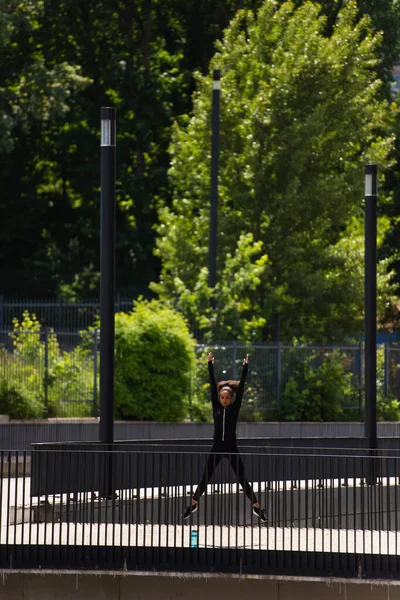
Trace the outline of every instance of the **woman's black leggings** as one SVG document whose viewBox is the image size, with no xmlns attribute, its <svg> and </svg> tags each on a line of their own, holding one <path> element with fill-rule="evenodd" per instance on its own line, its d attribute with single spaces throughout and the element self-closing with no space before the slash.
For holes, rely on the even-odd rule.
<svg viewBox="0 0 400 600">
<path fill-rule="evenodd" d="M 215 469 L 223 458 L 227 459 L 236 475 L 238 480 L 246 494 L 253 504 L 258 503 L 257 498 L 251 486 L 245 476 L 243 462 L 236 446 L 229 448 L 229 453 L 224 453 L 227 451 L 223 448 L 213 446 L 208 456 L 206 466 L 203 473 L 202 479 L 193 496 L 193 500 L 198 501 L 201 496 L 204 492 L 213 475 Z"/>
</svg>

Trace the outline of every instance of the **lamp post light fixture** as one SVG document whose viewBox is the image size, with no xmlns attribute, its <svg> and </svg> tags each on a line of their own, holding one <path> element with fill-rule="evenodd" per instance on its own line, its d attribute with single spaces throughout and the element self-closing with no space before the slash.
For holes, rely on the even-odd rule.
<svg viewBox="0 0 400 600">
<path fill-rule="evenodd" d="M 100 413 L 99 436 L 100 442 L 108 444 L 113 443 L 114 415 L 114 337 L 115 327 L 114 323 L 115 315 L 115 248 L 116 180 L 116 108 L 104 107 L 101 111 L 101 237 L 100 260 Z"/>
<path fill-rule="evenodd" d="M 377 446 L 376 373 L 376 329 L 377 307 L 376 299 L 377 293 L 376 259 L 377 237 L 377 165 L 371 164 L 365 166 L 365 271 L 364 294 L 364 332 L 365 354 L 365 436 L 368 440 L 369 450 L 375 450 Z"/>
</svg>

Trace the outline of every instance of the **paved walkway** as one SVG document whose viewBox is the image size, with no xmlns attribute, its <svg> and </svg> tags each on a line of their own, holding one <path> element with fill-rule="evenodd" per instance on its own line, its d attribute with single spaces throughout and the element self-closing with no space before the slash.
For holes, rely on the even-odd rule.
<svg viewBox="0 0 400 600">
<path fill-rule="evenodd" d="M 243 526 L 195 525 L 197 517 L 193 516 L 193 526 L 189 524 L 135 524 L 123 523 L 113 524 L 101 522 L 84 523 L 75 517 L 75 523 L 57 522 L 37 523 L 32 516 L 32 509 L 37 510 L 39 500 L 30 498 L 30 478 L 2 480 L 0 511 L 0 544 L 22 544 L 89 545 L 168 547 L 173 548 L 190 547 L 192 529 L 197 531 L 199 548 L 234 548 L 289 550 L 301 552 L 337 552 L 344 553 L 396 555 L 400 553 L 400 532 L 393 531 L 345 530 L 311 527 L 304 528 L 268 526 L 264 525 Z M 47 516 L 54 520 L 57 503 L 66 511 L 66 496 L 54 498 L 54 504 L 47 507 Z M 140 490 L 139 498 L 156 499 L 159 495 L 159 489 Z M 180 502 L 185 502 L 187 489 L 180 489 L 173 492 L 180 495 Z M 132 490 L 123 490 L 120 496 L 122 500 L 132 498 Z M 85 501 L 95 502 L 88 494 Z M 384 484 L 395 485 L 394 481 L 388 480 Z M 230 491 L 234 491 L 235 486 L 231 486 Z"/>
<path fill-rule="evenodd" d="M 263 526 L 245 527 L 234 527 L 175 525 L 126 525 L 71 523 L 24 524 L 1 528 L 0 544 L 21 544 L 83 545 L 136 546 L 181 548 L 190 546 L 191 532 L 196 529 L 198 536 L 198 548 L 235 548 L 282 550 L 304 552 L 339 552 L 344 553 L 398 555 L 400 551 L 400 532 L 374 531 L 335 530 L 311 528 L 279 528 Z"/>
</svg>

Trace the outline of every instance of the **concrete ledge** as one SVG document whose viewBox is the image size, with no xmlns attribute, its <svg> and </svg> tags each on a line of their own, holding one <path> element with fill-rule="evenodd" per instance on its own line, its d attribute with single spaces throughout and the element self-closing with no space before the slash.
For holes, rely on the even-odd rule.
<svg viewBox="0 0 400 600">
<path fill-rule="evenodd" d="M 322 600 L 400 600 L 400 581 L 351 579 L 317 578 L 258 576 L 245 576 L 220 574 L 176 573 L 134 572 L 112 573 L 105 571 L 97 572 L 32 570 L 2 571 L 1 573 L 0 590 L 0 600 L 66 600 L 71 598 L 86 600 L 142 600 L 146 598 L 153 600 L 218 600 L 222 597 L 227 597 L 231 600 L 242 600 L 245 596 L 256 600 Z"/>
</svg>

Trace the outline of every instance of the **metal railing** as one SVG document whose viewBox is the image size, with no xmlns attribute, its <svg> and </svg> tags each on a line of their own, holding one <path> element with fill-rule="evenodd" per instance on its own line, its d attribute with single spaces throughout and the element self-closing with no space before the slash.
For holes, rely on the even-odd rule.
<svg viewBox="0 0 400 600">
<path fill-rule="evenodd" d="M 54 568 L 177 571 L 213 571 L 237 573 L 258 573 L 380 578 L 385 577 L 400 578 L 400 486 L 399 481 L 400 453 L 396 451 L 377 451 L 373 457 L 363 450 L 326 451 L 250 447 L 242 454 L 245 474 L 268 518 L 264 524 L 253 514 L 251 501 L 245 496 L 232 473 L 228 460 L 222 460 L 199 502 L 199 509 L 184 522 L 182 515 L 192 496 L 205 466 L 207 454 L 200 450 L 159 452 L 156 447 L 122 447 L 111 452 L 87 449 L 77 445 L 69 449 L 25 452 L 0 452 L 0 568 Z"/>
</svg>

